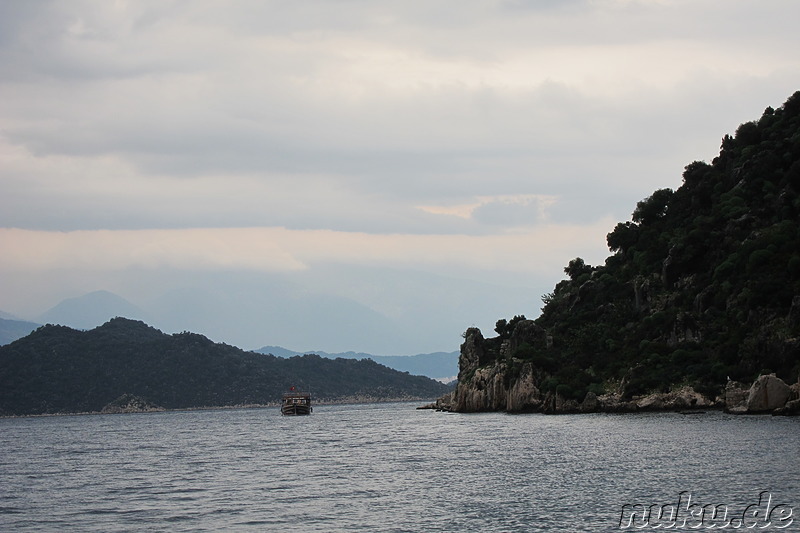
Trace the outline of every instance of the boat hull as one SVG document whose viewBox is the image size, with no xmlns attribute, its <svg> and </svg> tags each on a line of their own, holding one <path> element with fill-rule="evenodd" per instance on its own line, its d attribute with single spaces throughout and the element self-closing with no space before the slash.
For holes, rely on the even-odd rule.
<svg viewBox="0 0 800 533">
<path fill-rule="evenodd" d="M 281 415 L 291 416 L 310 415 L 313 409 L 310 405 L 305 405 L 296 404 L 292 405 L 283 405 L 281 408 Z"/>
<path fill-rule="evenodd" d="M 313 410 L 311 403 L 311 399 L 310 394 L 306 393 L 292 392 L 283 395 L 281 406 L 281 414 L 289 416 L 310 415 Z"/>
</svg>

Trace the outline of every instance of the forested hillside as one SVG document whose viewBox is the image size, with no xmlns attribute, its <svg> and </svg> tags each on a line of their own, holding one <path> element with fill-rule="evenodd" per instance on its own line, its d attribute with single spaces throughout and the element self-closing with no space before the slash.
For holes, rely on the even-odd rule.
<svg viewBox="0 0 800 533">
<path fill-rule="evenodd" d="M 742 124 L 732 136 L 724 136 L 719 154 L 711 163 L 693 162 L 686 167 L 680 189 L 660 189 L 636 205 L 630 221 L 619 223 L 606 237 L 611 254 L 602 265 L 589 265 L 577 257 L 564 269 L 568 277 L 545 296 L 541 315 L 509 344 L 516 326 L 524 317 L 498 321 L 497 337 L 482 340 L 480 367 L 505 361 L 507 387 L 512 385 L 525 363 L 533 363 L 536 384 L 543 393 L 556 393 L 580 402 L 590 390 L 598 395 L 615 389 L 626 397 L 688 385 L 712 397 L 721 392 L 728 379 L 752 382 L 759 374 L 774 372 L 788 382 L 796 382 L 800 368 L 800 92 L 796 93 L 779 109 L 767 108 L 759 120 Z M 470 377 L 462 366 L 461 383 L 468 386 Z"/>
<path fill-rule="evenodd" d="M 167 335 L 139 321 L 117 318 L 91 331 L 80 331 L 61 326 L 43 326 L 26 337 L 0 348 L 0 415 L 9 415 L 100 411 L 126 393 L 167 409 L 275 403 L 292 385 L 310 391 L 315 399 L 331 401 L 353 399 L 371 400 L 432 398 L 445 392 L 447 387 L 429 378 L 401 373 L 369 360 L 327 359 L 311 354 L 287 359 L 245 351 L 228 345 L 215 343 L 201 335 L 190 333 Z"/>
</svg>

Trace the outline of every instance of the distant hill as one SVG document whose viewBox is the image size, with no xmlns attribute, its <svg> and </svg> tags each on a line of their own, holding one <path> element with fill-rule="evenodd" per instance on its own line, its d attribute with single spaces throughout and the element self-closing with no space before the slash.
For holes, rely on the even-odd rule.
<svg viewBox="0 0 800 533">
<path fill-rule="evenodd" d="M 455 403 L 465 410 L 489 409 L 486 384 L 503 383 L 505 391 L 534 391 L 516 409 L 536 409 L 559 404 L 560 398 L 579 403 L 600 394 L 615 393 L 627 399 L 653 392 L 667 392 L 687 385 L 712 398 L 722 393 L 729 379 L 751 384 L 760 374 L 775 373 L 790 384 L 796 382 L 800 373 L 800 90 L 779 109 L 767 108 L 759 120 L 740 124 L 734 136 L 724 135 L 719 155 L 710 163 L 695 161 L 685 167 L 682 186 L 675 191 L 661 188 L 635 206 L 630 221 L 618 223 L 606 237 L 611 254 L 603 265 L 589 266 L 578 256 L 563 269 L 567 277 L 544 296 L 542 314 L 532 322 L 521 316 L 497 321 L 494 338 L 484 338 L 476 327 L 466 331 Z"/>
<path fill-rule="evenodd" d="M 458 364 L 459 352 L 439 352 L 424 354 L 408 355 L 382 356 L 356 352 L 327 353 L 322 351 L 300 352 L 289 350 L 279 346 L 265 346 L 255 351 L 259 353 L 270 354 L 280 357 L 290 357 L 307 353 L 313 353 L 328 358 L 371 359 L 376 362 L 399 371 L 407 372 L 413 375 L 423 375 L 434 379 L 450 381 L 458 374 Z"/>
<path fill-rule="evenodd" d="M 152 405 L 169 409 L 265 404 L 278 401 L 282 392 L 293 386 L 310 390 L 315 398 L 326 401 L 409 399 L 428 399 L 448 391 L 446 386 L 429 378 L 402 373 L 369 360 L 329 359 L 313 355 L 297 356 L 286 359 L 242 350 L 228 345 L 215 343 L 201 335 L 186 332 L 168 335 L 139 321 L 116 318 L 90 331 L 80 331 L 63 326 L 42 326 L 27 336 L 0 348 L 0 415 L 22 415 L 52 413 L 98 412 L 124 395 L 132 395 Z"/>
<path fill-rule="evenodd" d="M 99 326 L 114 317 L 123 316 L 141 320 L 148 320 L 148 314 L 144 311 L 125 299 L 109 291 L 99 290 L 77 297 L 64 300 L 38 317 L 37 321 L 43 324 L 57 324 L 79 329 L 89 329 Z"/>
<path fill-rule="evenodd" d="M 0 318 L 0 345 L 4 345 L 14 341 L 27 335 L 40 326 L 40 324 L 31 322 L 8 318 Z"/>
<path fill-rule="evenodd" d="M 171 290 L 146 306 L 155 318 L 147 321 L 166 331 L 200 331 L 212 338 L 249 349 L 260 346 L 266 342 L 287 345 L 286 339 L 302 339 L 317 346 L 330 346 L 333 342 L 343 343 L 345 339 L 357 339 L 362 346 L 373 346 L 377 344 L 403 342 L 402 331 L 387 317 L 351 299 L 303 289 L 302 285 L 279 278 L 273 279 L 242 274 L 234 280 L 216 280 L 209 286 L 182 287 Z"/>
</svg>

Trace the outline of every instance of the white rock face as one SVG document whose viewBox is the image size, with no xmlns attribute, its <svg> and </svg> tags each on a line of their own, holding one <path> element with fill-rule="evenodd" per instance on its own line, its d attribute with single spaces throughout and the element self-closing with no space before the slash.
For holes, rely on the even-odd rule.
<svg viewBox="0 0 800 533">
<path fill-rule="evenodd" d="M 534 373 L 532 365 L 526 362 L 519 377 L 514 383 L 508 393 L 506 408 L 507 411 L 514 412 L 526 410 L 535 410 L 541 407 L 541 394 L 534 382 Z"/>
</svg>

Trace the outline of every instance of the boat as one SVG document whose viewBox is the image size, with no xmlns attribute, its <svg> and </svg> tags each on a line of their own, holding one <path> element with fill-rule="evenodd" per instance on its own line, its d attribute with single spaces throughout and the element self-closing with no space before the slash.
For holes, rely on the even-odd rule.
<svg viewBox="0 0 800 533">
<path fill-rule="evenodd" d="M 296 391 L 293 386 L 290 392 L 283 394 L 281 406 L 281 415 L 310 415 L 313 410 L 311 403 L 311 394 L 307 392 L 302 392 Z"/>
</svg>

